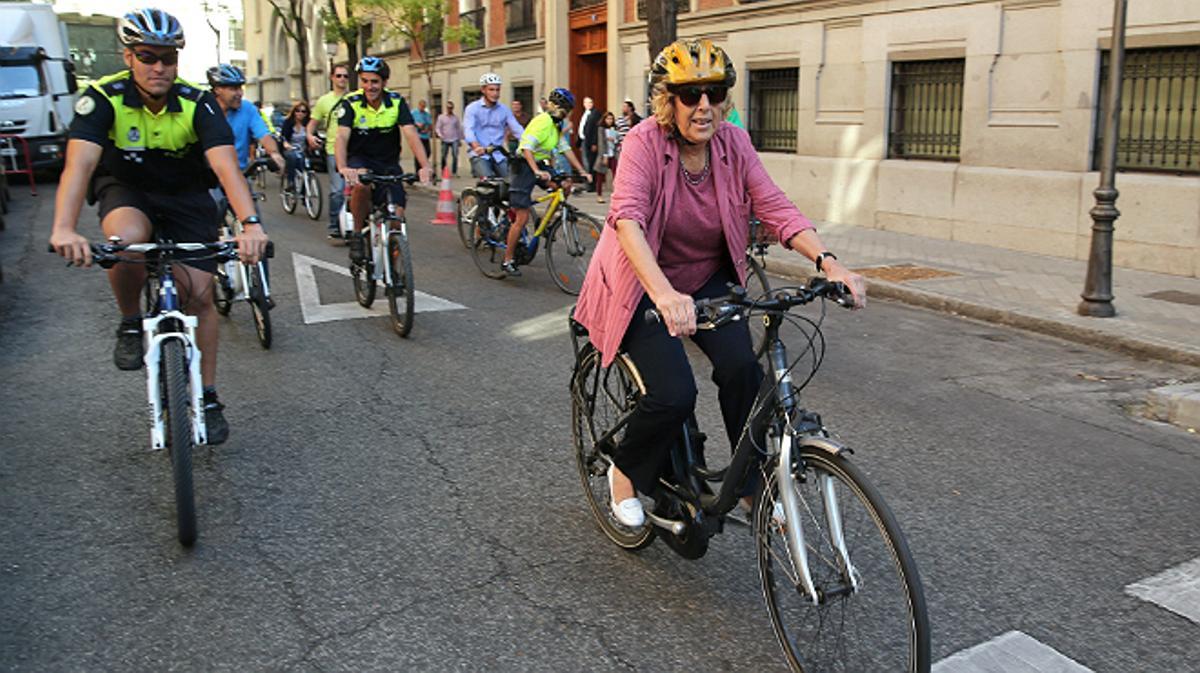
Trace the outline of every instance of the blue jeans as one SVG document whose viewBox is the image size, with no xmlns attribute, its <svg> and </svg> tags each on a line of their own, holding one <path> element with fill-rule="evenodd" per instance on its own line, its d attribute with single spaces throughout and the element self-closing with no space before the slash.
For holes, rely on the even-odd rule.
<svg viewBox="0 0 1200 673">
<path fill-rule="evenodd" d="M 509 168 L 507 162 L 498 162 L 491 158 L 486 156 L 480 157 L 471 153 L 470 159 L 472 174 L 475 178 L 488 177 L 507 177 L 509 173 Z"/>
<path fill-rule="evenodd" d="M 457 176 L 458 172 L 458 167 L 459 141 L 442 141 L 441 163 L 440 168 L 444 169 L 447 163 L 447 156 L 451 156 L 451 171 L 453 175 Z"/>
<path fill-rule="evenodd" d="M 329 231 L 338 231 L 338 217 L 343 206 L 344 200 L 344 190 L 345 184 L 343 176 L 337 170 L 335 156 L 331 154 L 327 156 L 327 167 L 330 179 Z"/>
<path fill-rule="evenodd" d="M 295 149 L 284 153 L 286 176 L 286 183 L 289 189 L 294 189 L 296 173 L 302 169 L 303 165 L 303 150 Z"/>
</svg>

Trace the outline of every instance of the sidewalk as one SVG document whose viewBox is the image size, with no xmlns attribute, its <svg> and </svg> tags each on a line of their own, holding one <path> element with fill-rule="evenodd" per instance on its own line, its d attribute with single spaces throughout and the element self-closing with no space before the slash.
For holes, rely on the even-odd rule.
<svg viewBox="0 0 1200 673">
<path fill-rule="evenodd" d="M 1086 318 L 1076 314 L 1085 279 L 1086 262 L 866 228 L 816 222 L 822 241 L 851 267 L 868 276 L 872 297 L 890 299 L 990 322 L 1008 325 L 1091 345 L 1187 365 L 1200 366 L 1200 279 L 1115 268 L 1113 289 L 1116 318 Z M 769 273 L 804 279 L 814 272 L 811 262 L 773 246 L 765 259 Z M 579 194 L 571 200 L 579 209 L 603 219 L 608 205 L 597 203 L 593 194 Z M 455 194 L 475 183 L 469 176 L 451 179 Z"/>
</svg>

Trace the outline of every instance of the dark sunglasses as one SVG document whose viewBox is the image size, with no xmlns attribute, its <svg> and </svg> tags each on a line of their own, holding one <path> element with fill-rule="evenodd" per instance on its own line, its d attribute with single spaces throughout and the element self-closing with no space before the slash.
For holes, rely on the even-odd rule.
<svg viewBox="0 0 1200 673">
<path fill-rule="evenodd" d="M 333 75 L 333 78 L 344 79 L 348 79 L 350 75 L 343 73 L 338 73 Z"/>
<path fill-rule="evenodd" d="M 169 66 L 177 65 L 178 61 L 178 53 L 174 51 L 168 52 L 161 55 L 147 51 L 134 51 L 133 53 L 136 59 L 141 63 L 147 65 L 154 65 L 161 61 L 164 65 Z"/>
<path fill-rule="evenodd" d="M 728 87 L 721 85 L 713 86 L 679 86 L 669 88 L 670 92 L 675 95 L 682 104 L 688 107 L 694 107 L 698 105 L 703 95 L 707 94 L 710 105 L 716 105 L 722 103 L 726 100 L 728 93 Z"/>
</svg>

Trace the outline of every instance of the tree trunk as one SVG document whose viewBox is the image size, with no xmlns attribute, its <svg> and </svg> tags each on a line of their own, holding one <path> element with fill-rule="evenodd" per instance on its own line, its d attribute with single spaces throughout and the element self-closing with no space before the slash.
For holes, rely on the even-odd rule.
<svg viewBox="0 0 1200 673">
<path fill-rule="evenodd" d="M 676 40 L 676 0 L 646 0 L 646 10 L 649 58 L 652 64 L 662 49 Z"/>
<path fill-rule="evenodd" d="M 301 100 L 307 104 L 310 100 L 308 84 L 308 37 L 305 27 L 305 23 L 301 14 L 302 10 L 299 0 L 292 0 L 292 7 L 295 33 L 297 37 L 296 42 L 298 49 L 301 75 L 300 76 Z"/>
</svg>

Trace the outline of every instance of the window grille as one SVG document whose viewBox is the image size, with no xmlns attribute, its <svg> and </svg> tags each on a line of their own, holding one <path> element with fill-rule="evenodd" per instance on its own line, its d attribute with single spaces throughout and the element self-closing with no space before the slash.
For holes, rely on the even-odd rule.
<svg viewBox="0 0 1200 673">
<path fill-rule="evenodd" d="M 537 31 L 534 9 L 534 0 L 505 0 L 505 9 L 506 41 L 510 43 L 535 39 Z"/>
<path fill-rule="evenodd" d="M 582 9 L 604 5 L 606 4 L 606 0 L 571 0 L 569 6 L 570 10 Z"/>
<path fill-rule="evenodd" d="M 1200 50 L 1200 46 L 1132 49 L 1126 51 L 1122 84 L 1122 93 L 1117 149 L 1117 168 L 1147 171 L 1170 171 L 1180 173 L 1200 173 Z M 1098 170 L 1101 159 L 1104 102 L 1107 98 L 1107 85 L 1111 54 L 1105 50 L 1102 54 L 1100 84 L 1101 92 L 1096 105 L 1094 168 Z"/>
<path fill-rule="evenodd" d="M 890 122 L 888 158 L 923 159 L 958 161 L 960 152 L 965 58 L 921 61 L 893 62 L 892 74 L 891 124 Z"/>
<path fill-rule="evenodd" d="M 462 51 L 469 51 L 482 48 L 485 44 L 486 26 L 485 14 L 487 10 L 483 7 L 464 12 L 461 12 L 459 16 L 460 25 L 473 25 L 478 32 L 476 42 L 471 45 L 464 43 L 460 44 Z"/>
<path fill-rule="evenodd" d="M 795 152 L 797 145 L 798 113 L 798 68 L 749 70 L 749 106 L 747 111 L 748 129 L 755 148 L 760 151 Z"/>
<path fill-rule="evenodd" d="M 690 12 L 690 0 L 675 0 L 676 10 L 676 14 L 684 14 Z M 646 20 L 646 0 L 637 0 L 636 11 L 637 20 Z"/>
</svg>

